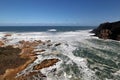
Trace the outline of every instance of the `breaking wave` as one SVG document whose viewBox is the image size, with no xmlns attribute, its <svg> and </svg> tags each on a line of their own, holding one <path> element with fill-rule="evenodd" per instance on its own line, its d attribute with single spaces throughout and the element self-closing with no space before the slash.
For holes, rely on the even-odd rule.
<svg viewBox="0 0 120 80">
<path fill-rule="evenodd" d="M 49 29 L 48 31 L 52 32 L 56 32 L 58 30 L 54 29 Z"/>
</svg>

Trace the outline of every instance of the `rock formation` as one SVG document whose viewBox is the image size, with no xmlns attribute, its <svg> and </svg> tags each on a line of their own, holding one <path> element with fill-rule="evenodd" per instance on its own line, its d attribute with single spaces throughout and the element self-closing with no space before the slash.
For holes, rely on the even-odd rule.
<svg viewBox="0 0 120 80">
<path fill-rule="evenodd" d="M 51 66 L 52 66 L 60 60 L 58 59 L 47 59 L 43 61 L 39 64 L 35 66 L 34 66 L 33 70 L 37 70 Z"/>
<path fill-rule="evenodd" d="M 0 41 L 0 47 L 4 45 L 3 41 Z"/>
<path fill-rule="evenodd" d="M 1 57 L 0 62 L 0 80 L 20 80 L 15 78 L 15 77 L 17 74 L 19 72 L 26 68 L 29 64 L 36 60 L 36 57 L 35 56 L 31 56 L 31 55 L 25 57 L 25 56 L 23 57 L 21 56 L 25 54 L 19 55 L 19 54 L 21 51 L 21 49 L 17 48 L 13 48 L 13 46 L 7 46 L 5 47 L 0 47 L 0 59 Z"/>
<path fill-rule="evenodd" d="M 53 45 L 52 44 L 50 40 L 49 40 L 45 42 L 44 42 L 40 40 L 28 41 L 22 40 L 17 43 L 18 44 L 9 45 L 5 45 L 9 42 L 8 41 L 1 40 L 0 43 L 0 80 L 35 80 L 31 78 L 35 78 L 32 76 L 39 76 L 40 78 L 47 77 L 43 74 L 42 74 L 40 70 L 44 68 L 47 68 L 54 65 L 59 61 L 61 60 L 55 58 L 51 59 L 46 59 L 44 60 L 40 63 L 34 66 L 33 67 L 33 71 L 31 72 L 27 72 L 29 73 L 23 74 L 18 76 L 18 72 L 19 73 L 28 67 L 28 65 L 32 63 L 37 59 L 37 55 L 39 55 L 43 52 L 45 52 L 47 47 L 45 49 L 39 48 L 41 49 L 37 49 L 37 46 L 42 46 L 40 47 L 44 46 L 44 47 L 48 45 L 49 44 Z M 59 43 L 54 44 L 57 46 L 58 46 L 61 44 Z M 11 37 L 12 36 L 8 35 L 9 36 Z M 40 54 L 35 54 L 38 53 Z M 5 35 L 4 37 L 6 37 Z M 5 39 L 7 40 L 7 38 Z"/>
<path fill-rule="evenodd" d="M 110 22 L 100 24 L 98 28 L 95 29 L 91 32 L 95 33 L 95 37 L 96 36 L 103 39 L 107 39 L 120 40 L 120 21 L 116 22 L 108 23 Z"/>
</svg>

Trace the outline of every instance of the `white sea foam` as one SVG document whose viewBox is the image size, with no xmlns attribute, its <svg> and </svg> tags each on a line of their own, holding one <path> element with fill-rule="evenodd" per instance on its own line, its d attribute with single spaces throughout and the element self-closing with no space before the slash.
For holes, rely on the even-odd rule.
<svg viewBox="0 0 120 80">
<path fill-rule="evenodd" d="M 50 29 L 47 31 L 54 32 L 58 30 L 55 29 Z"/>
<path fill-rule="evenodd" d="M 95 76 L 94 72 L 87 67 L 87 63 L 86 59 L 74 56 L 72 52 L 76 49 L 75 45 L 77 44 L 74 42 L 82 42 L 86 43 L 86 39 L 97 38 L 90 35 L 94 35 L 93 34 L 88 32 L 91 30 L 78 30 L 80 31 L 76 31 L 72 32 L 74 31 L 64 32 L 57 32 L 53 34 L 54 33 L 44 32 L 32 32 L 16 33 L 12 33 L 12 36 L 11 37 L 7 37 L 8 41 L 8 44 L 7 45 L 19 43 L 17 42 L 23 40 L 29 41 L 40 40 L 46 41 L 44 40 L 53 40 L 51 41 L 56 43 L 59 42 L 63 44 L 60 47 L 56 48 L 59 53 L 63 55 L 68 57 L 70 60 L 65 64 L 69 64 L 73 62 L 77 65 L 82 75 L 84 76 L 80 77 L 84 80 L 92 80 L 92 77 Z M 70 80 L 71 77 L 72 79 L 72 75 L 70 75 L 63 71 L 63 75 L 62 73 L 60 77 L 59 75 L 59 79 L 58 78 L 58 76 L 55 77 L 53 74 L 55 73 L 50 73 L 48 72 L 53 70 L 51 69 L 57 68 L 56 74 L 58 74 L 60 71 L 65 70 L 61 67 L 61 63 L 65 60 L 63 60 L 59 57 L 56 57 L 58 56 L 51 54 L 53 55 L 45 56 L 39 55 L 37 60 L 35 61 L 33 62 L 35 63 L 30 64 L 27 68 L 20 73 L 19 76 L 23 74 L 26 74 L 29 69 L 31 72 L 32 68 L 30 68 L 36 64 L 40 63 L 42 60 L 47 59 L 56 58 L 62 61 L 59 62 L 55 64 L 57 65 L 55 65 L 51 67 L 42 69 L 41 72 L 47 75 L 47 80 L 54 80 L 52 79 L 56 80 Z M 44 53 L 51 53 L 51 47 L 50 49 L 46 49 L 46 52 Z M 0 33 L 0 37 L 2 38 L 3 37 L 5 33 Z M 54 29 L 50 29 L 52 30 L 48 30 L 51 31 L 57 31 Z M 43 48 L 45 48 L 44 46 Z M 39 49 L 39 46 L 38 47 Z"/>
<path fill-rule="evenodd" d="M 89 36 L 93 34 L 89 33 L 90 30 L 82 30 L 80 31 L 76 31 L 72 32 L 74 31 L 66 32 L 58 32 L 54 34 L 47 32 L 30 32 L 16 33 L 12 33 L 11 32 L 12 36 L 7 38 L 9 41 L 9 45 L 11 43 L 12 44 L 17 42 L 21 40 L 27 40 L 25 41 L 29 40 L 27 41 L 40 40 L 46 40 L 59 41 L 57 42 L 62 41 L 62 42 L 67 41 L 79 41 L 84 40 L 88 38 L 91 38 L 93 36 Z M 5 33 L 0 33 L 0 36 L 2 39 L 3 35 L 7 34 Z"/>
<path fill-rule="evenodd" d="M 44 32 L 30 32 L 16 33 L 12 33 L 11 32 L 12 36 L 8 37 L 7 38 L 9 42 L 7 43 L 12 44 L 14 44 L 21 40 L 31 41 L 38 40 L 44 40 L 42 41 L 47 40 L 52 40 L 54 42 L 60 42 L 65 43 L 69 42 L 70 43 L 76 41 L 80 41 L 78 42 L 83 41 L 83 43 L 85 39 L 88 39 L 94 37 L 89 35 L 94 35 L 88 32 L 91 30 L 78 30 L 80 31 L 76 31 L 72 32 L 74 31 L 64 32 L 57 32 L 53 34 L 54 33 Z M 1 38 L 3 38 L 3 37 L 6 33 L 5 32 L 1 32 L 0 35 Z"/>
<path fill-rule="evenodd" d="M 87 66 L 87 60 L 84 58 L 82 58 L 74 56 L 72 52 L 77 48 L 73 46 L 76 45 L 74 43 L 72 44 L 71 42 L 69 46 L 63 45 L 61 47 L 62 49 L 60 50 L 62 50 L 64 55 L 68 56 L 74 63 L 76 63 L 79 68 L 80 72 L 83 74 L 82 79 L 85 80 L 93 80 L 93 76 L 95 76 L 94 72 L 90 70 Z"/>
</svg>

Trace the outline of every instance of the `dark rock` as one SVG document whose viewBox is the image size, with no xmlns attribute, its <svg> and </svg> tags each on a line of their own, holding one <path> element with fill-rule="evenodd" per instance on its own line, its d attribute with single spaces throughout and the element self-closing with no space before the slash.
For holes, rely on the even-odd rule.
<svg viewBox="0 0 120 80">
<path fill-rule="evenodd" d="M 61 43 L 57 43 L 57 44 L 54 45 L 57 46 L 61 45 Z"/>
<path fill-rule="evenodd" d="M 47 59 L 43 60 L 40 64 L 38 64 L 32 68 L 34 69 L 32 70 L 39 70 L 40 69 L 49 67 L 55 65 L 55 63 L 56 63 L 61 60 L 57 59 L 53 58 L 54 59 Z"/>
<path fill-rule="evenodd" d="M 103 39 L 107 39 L 120 40 L 120 21 L 117 22 L 108 23 L 110 22 L 108 22 L 100 24 L 98 28 L 97 28 L 90 32 L 95 33 L 95 37 L 96 36 Z"/>
<path fill-rule="evenodd" d="M 25 63 L 26 59 L 23 59 L 19 58 L 18 54 L 19 54 L 21 50 L 18 48 L 14 48 L 11 46 L 7 46 L 5 47 L 0 47 L 0 75 L 5 73 L 5 70 L 11 68 L 15 68 L 21 65 L 21 64 Z"/>
</svg>

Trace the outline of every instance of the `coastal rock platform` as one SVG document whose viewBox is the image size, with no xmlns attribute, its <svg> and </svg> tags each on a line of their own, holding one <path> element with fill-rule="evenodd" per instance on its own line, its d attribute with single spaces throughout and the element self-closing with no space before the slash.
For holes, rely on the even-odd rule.
<svg viewBox="0 0 120 80">
<path fill-rule="evenodd" d="M 39 77 L 45 77 L 45 76 L 40 70 L 44 68 L 52 66 L 59 61 L 61 60 L 54 58 L 48 59 L 44 59 L 39 63 L 33 66 L 33 70 L 29 72 L 26 75 L 25 73 L 21 75 L 18 74 L 20 73 L 27 68 L 30 64 L 34 63 L 37 59 L 37 56 L 42 54 L 42 53 L 46 51 L 45 49 L 38 49 L 35 47 L 40 46 L 38 47 L 46 46 L 51 47 L 47 45 L 51 44 L 52 45 L 51 41 L 50 40 L 46 41 L 36 40 L 32 41 L 28 41 L 22 40 L 17 42 L 17 43 L 10 45 L 9 42 L 9 40 L 10 42 L 9 37 L 13 36 L 10 34 L 5 34 L 5 37 L 4 35 L 0 42 L 0 80 L 30 80 L 30 79 L 32 80 L 33 76 L 39 75 Z M 61 45 L 59 44 L 61 43 L 57 43 L 53 45 L 58 46 Z"/>
</svg>

